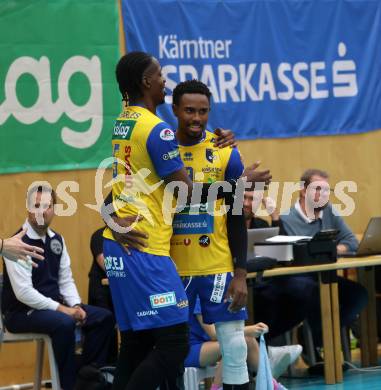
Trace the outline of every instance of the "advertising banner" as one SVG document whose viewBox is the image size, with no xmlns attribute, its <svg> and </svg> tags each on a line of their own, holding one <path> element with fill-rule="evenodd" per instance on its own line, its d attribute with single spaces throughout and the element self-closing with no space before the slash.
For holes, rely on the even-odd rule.
<svg viewBox="0 0 381 390">
<path fill-rule="evenodd" d="M 62 1 L 4 2 L 0 5 L 0 173 L 78 169 L 96 167 L 102 159 L 111 154 L 111 136 L 113 120 L 119 113 L 121 101 L 115 79 L 114 67 L 119 57 L 118 18 L 118 5 L 116 1 Z"/>
<path fill-rule="evenodd" d="M 209 123 L 211 128 L 219 127 L 232 128 L 240 139 L 292 137 L 357 133 L 381 128 L 381 2 L 377 0 L 327 0 L 323 1 L 287 0 L 249 0 L 245 1 L 227 0 L 122 0 L 122 8 L 127 51 L 140 50 L 152 53 L 161 63 L 170 93 L 179 81 L 195 78 L 201 80 L 209 86 L 213 95 L 212 109 Z M 171 97 L 169 93 L 166 99 L 167 105 L 161 107 L 158 113 L 174 127 L 175 122 L 171 112 Z"/>
</svg>

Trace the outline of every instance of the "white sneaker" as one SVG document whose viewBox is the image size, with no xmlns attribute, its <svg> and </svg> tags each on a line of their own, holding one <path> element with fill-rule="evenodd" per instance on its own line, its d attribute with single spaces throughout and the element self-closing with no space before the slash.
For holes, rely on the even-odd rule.
<svg viewBox="0 0 381 390">
<path fill-rule="evenodd" d="M 276 379 L 286 371 L 289 365 L 293 364 L 297 360 L 300 355 L 302 351 L 302 346 L 297 344 L 298 345 L 290 345 L 278 347 L 274 347 L 268 346 L 268 352 L 270 363 L 271 370 L 274 378 Z"/>
</svg>

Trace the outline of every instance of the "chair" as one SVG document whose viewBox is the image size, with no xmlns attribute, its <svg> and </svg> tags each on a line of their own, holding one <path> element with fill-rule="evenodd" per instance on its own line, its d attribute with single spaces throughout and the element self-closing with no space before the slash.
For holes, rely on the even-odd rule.
<svg viewBox="0 0 381 390">
<path fill-rule="evenodd" d="M 203 368 L 189 367 L 185 368 L 184 380 L 184 384 L 185 390 L 198 390 L 199 388 L 199 384 L 203 379 L 214 377 L 216 369 L 216 366 L 210 366 Z"/>
<path fill-rule="evenodd" d="M 44 347 L 45 343 L 47 344 L 52 386 L 52 390 L 60 390 L 61 388 L 59 378 L 58 368 L 55 359 L 51 339 L 47 334 L 27 333 L 16 333 L 7 332 L 3 324 L 3 319 L 1 309 L 1 301 L 3 282 L 3 275 L 0 273 L 0 343 L 30 342 L 36 341 L 37 345 L 36 353 L 35 372 L 33 390 L 39 390 L 41 387 L 43 363 Z"/>
</svg>

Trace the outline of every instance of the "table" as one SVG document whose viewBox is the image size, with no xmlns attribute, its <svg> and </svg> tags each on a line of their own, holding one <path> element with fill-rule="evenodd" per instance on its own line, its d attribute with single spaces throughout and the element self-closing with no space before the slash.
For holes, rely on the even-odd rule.
<svg viewBox="0 0 381 390">
<path fill-rule="evenodd" d="M 381 255 L 376 256 L 349 258 L 339 258 L 336 263 L 295 267 L 291 266 L 285 266 L 264 271 L 262 277 L 272 277 L 317 272 L 319 273 L 319 279 L 324 352 L 324 364 L 325 380 L 327 384 L 335 384 L 343 381 L 340 328 L 338 292 L 338 286 L 336 281 L 329 276 L 335 271 L 351 268 L 358 268 L 358 281 L 368 290 L 369 302 L 367 308 L 360 314 L 360 336 L 361 358 L 363 366 L 377 365 L 377 329 L 374 266 L 381 265 Z M 257 278 L 257 273 L 248 273 L 247 278 Z M 253 308 L 249 303 L 249 310 Z"/>
<path fill-rule="evenodd" d="M 375 285 L 374 266 L 381 265 L 381 255 L 376 256 L 349 258 L 339 258 L 336 263 L 304 266 L 285 266 L 263 271 L 263 277 L 272 277 L 288 275 L 292 275 L 315 272 L 319 272 L 319 279 L 321 306 L 321 312 L 323 336 L 325 380 L 327 384 L 335 384 L 343 381 L 341 345 L 338 291 L 338 283 L 331 279 L 329 274 L 338 270 L 353 268 L 358 269 L 358 281 L 367 289 L 369 301 L 366 309 L 364 309 L 360 316 L 360 337 L 361 359 L 363 366 L 377 365 L 377 329 Z M 249 294 L 249 318 L 253 319 L 252 306 L 252 294 Z M 252 279 L 257 277 L 257 273 L 248 273 L 247 278 Z M 102 285 L 108 285 L 108 279 L 102 279 Z"/>
</svg>

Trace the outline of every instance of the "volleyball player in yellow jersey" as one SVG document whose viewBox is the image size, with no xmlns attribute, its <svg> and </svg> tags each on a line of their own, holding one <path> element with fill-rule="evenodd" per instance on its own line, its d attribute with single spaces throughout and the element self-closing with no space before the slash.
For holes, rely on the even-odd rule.
<svg viewBox="0 0 381 390">
<path fill-rule="evenodd" d="M 159 185 L 162 178 L 166 184 L 174 181 L 185 183 L 187 190 L 187 202 L 191 199 L 193 184 L 188 175 L 179 156 L 178 146 L 174 133 L 167 124 L 155 115 L 157 105 L 164 103 L 164 91 L 165 81 L 161 74 L 161 68 L 156 59 L 146 53 L 140 52 L 131 52 L 120 59 L 116 69 L 116 76 L 123 99 L 128 103 L 123 113 L 116 121 L 113 132 L 113 152 L 116 159 L 113 171 L 115 179 L 124 179 L 113 184 L 112 195 L 118 221 L 134 215 L 143 215 L 143 220 L 138 223 L 136 229 L 142 234 L 148 235 L 147 246 L 136 249 L 130 248 L 130 256 L 125 250 L 121 236 L 115 241 L 115 232 L 105 229 L 104 251 L 106 272 L 109 280 L 116 316 L 121 332 L 121 346 L 114 389 L 153 390 L 165 380 L 173 381 L 188 351 L 187 335 L 188 301 L 175 267 L 169 255 L 169 249 L 172 226 L 165 223 L 161 210 L 164 196 L 164 184 Z M 143 169 L 151 173 L 145 177 L 144 184 L 149 190 L 135 195 L 125 189 L 125 182 L 129 175 L 136 174 Z M 249 167 L 245 172 L 249 182 L 261 181 L 261 174 L 255 171 L 255 167 Z M 202 199 L 206 199 L 208 186 L 202 184 Z"/>
<path fill-rule="evenodd" d="M 145 168 L 151 172 L 144 182 L 155 190 L 148 194 L 140 193 L 136 198 L 125 195 L 125 181 L 115 181 L 112 191 L 113 201 L 119 218 L 134 214 L 139 214 L 142 204 L 146 211 L 145 217 L 138 225 L 137 229 L 149 235 L 147 246 L 139 250 L 129 249 L 132 255 L 128 256 L 123 246 L 116 242 L 110 229 L 106 228 L 104 234 L 104 246 L 105 266 L 110 285 L 117 320 L 121 333 L 121 344 L 116 376 L 113 388 L 120 390 L 154 390 L 167 379 L 175 378 L 188 350 L 188 305 L 187 298 L 173 262 L 169 256 L 169 249 L 172 227 L 164 222 L 161 210 L 163 201 L 164 185 L 154 186 L 163 179 L 168 183 L 175 178 L 192 184 L 188 178 L 179 155 L 177 143 L 173 131 L 159 118 L 155 115 L 157 105 L 163 103 L 165 95 L 164 89 L 165 83 L 159 63 L 151 56 L 142 52 L 131 52 L 121 58 L 116 68 L 116 75 L 121 94 L 128 105 L 115 123 L 112 138 L 113 152 L 115 159 L 113 170 L 114 178 L 120 177 L 124 178 Z"/>
<path fill-rule="evenodd" d="M 246 363 L 247 349 L 244 332 L 244 321 L 247 317 L 245 306 L 247 293 L 246 280 L 246 250 L 247 244 L 245 224 L 243 215 L 235 217 L 241 225 L 234 230 L 235 240 L 242 249 L 234 264 L 228 239 L 227 215 L 221 211 L 225 203 L 225 199 L 219 199 L 212 203 L 192 206 L 176 214 L 173 221 L 173 235 L 171 241 L 171 256 L 175 262 L 179 273 L 182 277 L 189 301 L 189 309 L 192 314 L 197 295 L 200 299 L 204 323 L 215 324 L 218 340 L 222 350 L 223 377 L 224 389 L 248 389 L 249 376 Z M 181 157 L 192 180 L 206 183 L 228 180 L 236 180 L 241 176 L 244 168 L 238 150 L 234 148 L 218 149 L 213 144 L 214 134 L 205 130 L 210 109 L 210 92 L 206 85 L 195 79 L 178 84 L 173 93 L 173 110 L 178 120 L 178 128 L 176 132 Z M 240 298 L 233 307 L 230 296 L 240 294 Z M 195 354 L 200 353 L 191 348 Z"/>
</svg>

